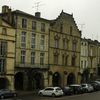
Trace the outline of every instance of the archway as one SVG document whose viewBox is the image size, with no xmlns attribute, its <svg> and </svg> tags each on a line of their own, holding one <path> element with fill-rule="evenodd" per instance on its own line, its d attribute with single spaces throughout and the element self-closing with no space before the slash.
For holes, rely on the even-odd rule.
<svg viewBox="0 0 100 100">
<path fill-rule="evenodd" d="M 44 88 L 44 78 L 43 74 L 39 72 L 35 72 L 33 78 L 33 88 L 36 89 L 40 89 Z"/>
<path fill-rule="evenodd" d="M 23 73 L 22 72 L 18 72 L 15 76 L 15 81 L 14 85 L 16 90 L 23 90 Z"/>
<path fill-rule="evenodd" d="M 6 89 L 8 87 L 9 83 L 9 81 L 5 78 L 0 78 L 0 89 Z"/>
<path fill-rule="evenodd" d="M 67 78 L 67 83 L 68 85 L 76 83 L 75 82 L 75 75 L 72 73 L 70 73 Z"/>
<path fill-rule="evenodd" d="M 82 83 L 87 83 L 89 80 L 89 73 L 90 73 L 89 69 L 85 68 L 87 69 L 84 69 L 82 76 L 81 84 Z"/>
<path fill-rule="evenodd" d="M 60 83 L 61 77 L 59 73 L 60 72 L 55 72 L 53 75 L 53 79 L 52 80 L 53 86 L 60 86 Z"/>
</svg>

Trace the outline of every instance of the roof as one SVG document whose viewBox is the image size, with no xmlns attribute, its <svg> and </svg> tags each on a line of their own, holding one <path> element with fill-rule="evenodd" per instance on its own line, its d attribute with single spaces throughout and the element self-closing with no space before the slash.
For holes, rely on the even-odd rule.
<svg viewBox="0 0 100 100">
<path fill-rule="evenodd" d="M 11 27 L 14 28 L 9 22 L 2 18 L 1 19 L 1 20 Z"/>
<path fill-rule="evenodd" d="M 78 28 L 78 27 L 75 20 L 74 21 L 73 14 L 69 14 L 65 12 L 64 13 L 62 9 L 62 11 L 58 17 L 56 19 L 52 20 L 51 21 L 51 26 L 55 24 L 58 19 L 62 16 L 67 17 L 65 18 L 70 18 L 74 23 L 78 30 L 80 31 Z"/>
<path fill-rule="evenodd" d="M 97 40 L 88 39 L 84 38 L 81 38 L 82 41 L 85 41 L 91 44 L 95 44 L 93 45 L 98 44 L 100 45 L 100 42 Z"/>
<path fill-rule="evenodd" d="M 11 12 L 14 14 L 18 14 L 22 15 L 33 18 L 40 20 L 46 21 L 49 22 L 51 21 L 44 18 L 38 17 L 37 17 L 31 14 L 29 14 L 20 10 L 16 10 Z"/>
</svg>

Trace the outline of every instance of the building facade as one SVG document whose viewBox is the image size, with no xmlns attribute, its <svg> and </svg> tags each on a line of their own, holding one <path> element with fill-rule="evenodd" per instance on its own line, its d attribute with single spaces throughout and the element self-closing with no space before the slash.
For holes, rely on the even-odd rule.
<svg viewBox="0 0 100 100">
<path fill-rule="evenodd" d="M 58 17 L 54 20 L 49 20 L 42 18 L 40 12 L 36 12 L 34 16 L 19 10 L 12 11 L 8 6 L 3 6 L 1 15 L 3 19 L 9 22 L 15 29 L 15 54 L 14 63 L 13 70 L 14 68 L 13 79 L 14 79 L 12 83 L 14 88 L 17 90 L 31 90 L 43 88 L 47 86 L 59 86 L 63 87 L 63 86 L 75 83 L 80 83 L 80 76 L 81 78 L 80 71 L 80 61 L 81 41 L 81 32 L 78 28 L 76 23 L 73 17 L 73 15 L 69 14 L 66 13 L 62 11 Z M 11 64 L 10 60 L 8 63 Z"/>
<path fill-rule="evenodd" d="M 81 57 L 80 62 L 80 72 L 82 76 L 81 78 L 81 82 L 87 82 L 93 80 L 94 80 L 98 77 L 98 73 L 99 71 L 98 70 L 100 62 L 100 48 L 99 50 L 100 46 L 100 43 L 96 40 L 94 40 L 83 38 L 81 40 L 81 55 L 80 59 Z"/>
<path fill-rule="evenodd" d="M 73 15 L 72 15 L 65 13 L 62 11 L 60 15 L 54 20 L 52 20 L 50 25 L 49 40 L 49 85 L 52 86 L 60 86 L 62 87 L 66 85 L 74 83 L 78 83 L 79 81 L 78 79 L 79 75 L 78 75 L 80 63 L 80 45 L 81 37 L 81 33 L 78 28 L 75 21 L 74 20 Z"/>
<path fill-rule="evenodd" d="M 14 75 L 15 71 L 14 67 L 15 63 L 15 29 L 13 27 L 0 17 L 0 89 L 6 88 L 13 89 L 14 89 Z"/>
<path fill-rule="evenodd" d="M 48 86 L 48 41 L 49 25 L 49 21 L 45 19 L 41 18 L 40 13 L 41 12 L 36 12 L 34 16 L 18 10 L 12 11 L 11 10 L 8 6 L 3 6 L 2 9 L 2 16 L 4 19 L 9 21 L 14 28 L 15 26 L 16 32 L 16 46 L 15 63 L 15 73 L 14 77 L 15 81 L 14 82 L 14 86 L 16 90 L 31 90 L 41 88 Z"/>
</svg>

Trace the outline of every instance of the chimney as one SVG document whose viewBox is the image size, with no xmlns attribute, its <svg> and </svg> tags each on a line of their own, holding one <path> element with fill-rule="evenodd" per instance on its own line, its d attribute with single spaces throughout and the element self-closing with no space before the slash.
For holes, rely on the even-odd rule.
<svg viewBox="0 0 100 100">
<path fill-rule="evenodd" d="M 8 13 L 9 9 L 10 8 L 6 5 L 5 5 L 3 6 L 2 7 L 2 13 Z"/>
<path fill-rule="evenodd" d="M 40 12 L 36 12 L 35 14 L 35 18 L 36 17 L 40 18 L 41 14 Z"/>
</svg>

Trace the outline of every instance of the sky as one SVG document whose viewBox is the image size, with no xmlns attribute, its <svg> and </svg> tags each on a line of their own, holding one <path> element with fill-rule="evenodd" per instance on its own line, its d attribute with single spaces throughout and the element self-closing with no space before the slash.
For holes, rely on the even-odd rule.
<svg viewBox="0 0 100 100">
<path fill-rule="evenodd" d="M 57 17 L 61 12 L 62 10 L 67 13 L 72 14 L 73 12 L 73 16 L 79 28 L 82 32 L 82 37 L 89 38 L 93 39 L 91 40 L 96 40 L 100 41 L 100 33 L 99 35 L 100 29 L 100 11 L 99 13 L 100 5 L 100 0 L 0 0 L 0 13 L 3 5 L 7 5 L 11 7 L 14 10 L 19 10 L 35 15 L 33 14 L 37 11 L 41 12 L 41 16 L 42 18 L 51 19 L 49 20 L 53 19 L 57 18 Z M 37 2 L 39 4 L 38 11 L 37 8 Z"/>
</svg>

